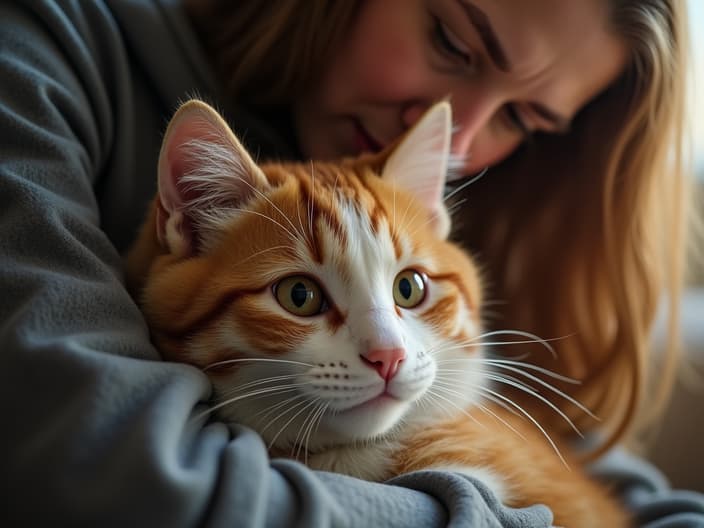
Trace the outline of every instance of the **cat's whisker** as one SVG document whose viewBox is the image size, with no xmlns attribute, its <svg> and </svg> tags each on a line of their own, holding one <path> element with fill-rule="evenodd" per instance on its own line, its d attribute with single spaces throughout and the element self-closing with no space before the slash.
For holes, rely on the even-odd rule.
<svg viewBox="0 0 704 528">
<path fill-rule="evenodd" d="M 276 441 L 279 437 L 295 419 L 307 409 L 313 405 L 315 405 L 318 399 L 317 398 L 311 401 L 307 401 L 305 405 L 288 420 L 279 430 L 270 441 L 268 445 L 269 449 L 274 445 Z"/>
<path fill-rule="evenodd" d="M 522 380 L 514 377 L 485 370 L 481 370 L 480 373 L 485 377 L 494 381 L 515 387 L 533 396 L 546 404 L 555 411 L 581 436 L 583 435 L 572 422 L 555 404 L 540 394 L 536 388 L 527 384 Z M 513 372 L 520 374 L 552 391 L 554 393 L 571 403 L 594 419 L 599 420 L 588 408 L 575 399 L 546 382 L 537 377 L 513 367 L 502 366 L 508 368 Z M 438 372 L 459 373 L 463 373 L 467 371 L 449 369 L 439 369 Z M 564 377 L 548 372 L 548 373 L 559 379 Z M 478 360 L 477 363 L 487 363 Z M 498 367 L 501 365 L 493 365 Z"/>
<path fill-rule="evenodd" d="M 418 230 L 431 223 L 435 220 L 434 216 L 428 215 L 427 220 L 418 226 L 412 231 L 410 233 L 410 237 L 413 238 L 417 234 Z M 413 215 L 410 219 L 408 223 L 412 223 L 417 217 L 417 216 L 423 212 L 427 212 L 424 209 L 420 208 L 415 211 Z M 428 185 L 427 190 L 433 192 L 433 187 Z M 418 192 L 423 192 L 422 187 Z"/>
<path fill-rule="evenodd" d="M 446 406 L 441 403 L 437 403 L 440 399 L 439 395 L 430 388 L 425 392 L 423 399 L 428 401 L 428 405 L 434 405 L 438 409 L 439 409 L 449 417 L 454 417 L 453 411 L 446 409 Z"/>
<path fill-rule="evenodd" d="M 496 367 L 511 371 L 519 374 L 547 388 L 547 389 L 564 398 L 568 401 L 576 406 L 594 419 L 600 421 L 600 418 L 578 401 L 540 378 L 513 366 L 507 365 L 502 362 L 493 361 L 489 363 Z M 580 381 L 565 377 L 558 374 L 547 371 L 553 378 L 570 383 L 576 384 L 580 384 Z M 531 364 L 527 367 L 530 368 Z M 539 369 L 539 367 L 534 368 Z"/>
<path fill-rule="evenodd" d="M 305 437 L 305 433 L 308 424 L 319 407 L 321 399 L 319 398 L 315 398 L 309 402 L 309 404 L 304 407 L 297 413 L 292 418 L 284 427 L 284 430 L 290 424 L 292 420 L 308 409 L 308 413 L 303 420 L 295 437 L 291 446 L 291 450 L 290 454 L 294 459 L 298 460 L 298 457 L 301 451 L 301 443 Z"/>
<path fill-rule="evenodd" d="M 311 246 L 311 242 L 310 237 L 311 236 L 310 232 L 305 229 L 301 215 L 300 207 L 296 207 L 296 210 L 300 232 L 303 233 L 303 239 L 308 246 Z M 299 189 L 301 185 L 299 181 Z"/>
<path fill-rule="evenodd" d="M 533 423 L 550 444 L 552 448 L 560 459 L 564 466 L 568 469 L 570 468 L 557 446 L 545 429 L 544 429 L 534 417 L 519 405 L 509 398 L 486 387 L 476 387 L 481 391 L 492 395 L 506 402 L 515 408 L 524 416 Z"/>
<path fill-rule="evenodd" d="M 438 375 L 443 374 L 460 374 L 464 377 L 468 374 L 479 374 L 484 377 L 488 379 L 492 379 L 491 376 L 495 376 L 498 374 L 495 374 L 490 371 L 483 371 L 485 370 L 477 371 L 472 371 L 456 369 L 438 369 Z M 518 378 L 508 375 L 503 375 L 503 378 L 507 380 L 513 381 L 514 383 L 521 384 L 539 393 L 539 390 L 528 384 L 522 380 Z"/>
<path fill-rule="evenodd" d="M 457 211 L 461 210 L 463 205 L 468 201 L 467 199 L 463 199 L 456 202 L 451 206 L 447 208 L 447 211 L 448 215 L 452 217 Z"/>
<path fill-rule="evenodd" d="M 463 205 L 468 201 L 466 198 L 456 202 L 451 206 L 446 208 L 447 213 L 451 218 L 456 211 L 461 209 L 462 205 Z M 487 169 L 483 169 L 485 170 L 479 176 L 474 178 L 473 180 L 457 189 L 449 194 L 443 198 L 443 202 L 445 202 L 452 196 L 461 188 L 468 185 L 482 176 Z M 415 236 L 418 230 L 422 228 L 430 223 L 434 221 L 434 217 L 431 216 L 424 222 L 414 230 L 411 233 L 411 237 Z M 414 220 L 418 213 L 418 210 L 415 215 L 411 218 L 411 222 Z"/>
<path fill-rule="evenodd" d="M 341 173 L 338 171 L 337 173 L 336 171 L 336 176 L 333 185 L 333 187 L 331 195 L 331 200 L 333 200 L 335 196 L 337 191 L 337 187 L 339 179 Z"/>
<path fill-rule="evenodd" d="M 273 385 L 260 383 L 253 383 L 246 387 L 231 389 L 221 394 L 217 394 L 214 400 L 215 402 L 222 401 L 222 402 L 232 400 L 230 399 L 235 398 L 245 390 L 248 389 L 254 389 L 258 391 L 266 389 L 286 389 L 286 393 L 292 391 L 297 387 L 308 385 L 308 381 L 303 383 L 291 384 L 277 384 Z M 253 400 L 263 396 L 261 395 L 254 395 Z M 265 396 L 268 394 L 264 393 L 262 394 Z"/>
<path fill-rule="evenodd" d="M 428 350 L 428 354 L 434 357 L 444 352 L 456 350 L 472 349 L 476 349 L 488 346 L 505 346 L 523 344 L 535 343 L 535 341 L 505 341 L 483 342 L 476 342 L 472 340 L 461 342 L 457 342 L 451 345 L 445 345 L 441 344 Z"/>
<path fill-rule="evenodd" d="M 525 436 L 522 434 L 511 425 L 495 413 L 490 409 L 478 402 L 474 402 L 472 405 L 477 407 L 484 412 L 500 422 L 524 440 L 526 440 Z M 438 388 L 456 396 L 464 397 L 464 395 L 450 387 L 453 387 L 452 381 L 446 378 L 438 377 L 434 385 Z M 512 410 L 511 412 L 515 414 Z"/>
<path fill-rule="evenodd" d="M 281 374 L 279 375 L 270 376 L 259 378 L 257 378 L 240 385 L 235 385 L 231 387 L 230 391 L 234 391 L 241 390 L 253 386 L 266 383 L 277 382 L 284 380 L 299 378 L 301 376 L 298 374 Z"/>
<path fill-rule="evenodd" d="M 556 358 L 556 352 L 548 342 L 564 339 L 571 336 L 544 339 L 534 334 L 527 332 L 515 330 L 496 330 L 483 333 L 468 339 L 448 345 L 441 344 L 431 349 L 433 355 L 440 350 L 450 350 L 472 346 L 480 347 L 481 346 L 494 346 L 514 344 L 522 344 L 539 343 L 544 347 L 551 352 L 552 356 Z M 526 340 L 500 341 L 493 342 L 477 341 L 497 335 L 513 335 L 527 338 Z"/>
<path fill-rule="evenodd" d="M 452 363 L 467 363 L 465 362 L 484 364 L 502 368 L 500 365 L 512 365 L 535 371 L 557 380 L 576 385 L 582 384 L 580 381 L 560 374 L 545 368 L 529 363 L 520 361 L 503 359 L 472 357 L 464 358 L 449 358 L 436 360 L 437 365 Z"/>
<path fill-rule="evenodd" d="M 302 441 L 299 445 L 299 449 L 295 456 L 297 460 L 301 450 L 303 451 L 304 459 L 304 464 L 308 464 L 308 448 L 310 440 L 314 427 L 319 424 L 319 422 L 323 415 L 326 404 L 320 402 L 312 412 L 310 419 L 304 433 Z"/>
<path fill-rule="evenodd" d="M 480 422 L 466 410 L 461 407 L 451 400 L 439 394 L 432 389 L 440 389 L 442 388 L 434 386 L 434 385 L 426 391 L 426 394 L 433 394 L 437 398 L 441 399 L 456 409 L 460 412 L 465 415 L 481 427 L 485 428 L 485 426 Z M 447 389 L 441 389 L 443 390 L 447 391 Z"/>
<path fill-rule="evenodd" d="M 311 160 L 311 192 L 309 196 L 307 209 L 308 211 L 308 221 L 309 233 L 314 233 L 313 226 L 314 199 L 315 195 L 315 168 L 313 163 Z"/>
<path fill-rule="evenodd" d="M 405 221 L 408 213 L 413 202 L 409 202 L 407 205 L 399 222 L 399 226 L 400 230 L 401 230 L 405 229 L 405 225 L 406 225 Z"/>
<path fill-rule="evenodd" d="M 290 413 L 294 411 L 309 401 L 303 394 L 297 394 L 285 400 L 279 404 L 274 407 L 280 408 L 282 403 L 286 403 L 287 404 L 285 409 L 274 417 L 268 424 L 258 431 L 260 435 L 263 435 L 265 431 L 280 419 Z M 303 399 L 295 404 L 291 405 L 290 406 L 291 402 L 303 396 Z M 269 410 L 267 413 L 267 415 L 273 411 Z"/>
<path fill-rule="evenodd" d="M 521 382 L 517 382 L 500 375 L 486 373 L 486 378 L 516 388 L 532 396 L 545 404 L 558 414 L 579 436 L 583 438 L 583 434 L 561 409 L 547 398 L 541 395 L 533 388 Z M 584 406 L 570 399 L 571 403 L 575 403 L 579 408 L 591 416 L 593 416 Z M 568 398 L 565 394 L 564 397 Z"/>
<path fill-rule="evenodd" d="M 553 358 L 556 358 L 556 354 L 553 348 L 548 344 L 546 340 L 540 339 L 535 339 L 515 341 L 495 341 L 477 342 L 477 338 L 473 338 L 465 341 L 455 343 L 452 345 L 440 345 L 432 349 L 432 355 L 436 355 L 442 351 L 453 350 L 468 348 L 477 348 L 491 346 L 504 346 L 524 344 L 538 343 L 551 352 Z"/>
<path fill-rule="evenodd" d="M 519 412 L 504 402 L 497 398 L 489 394 L 479 392 L 475 391 L 484 399 L 489 401 L 501 407 L 508 412 L 514 415 L 522 418 Z"/>
<path fill-rule="evenodd" d="M 397 187 L 395 184 L 392 188 L 393 191 L 392 196 L 393 201 L 392 206 L 392 224 L 394 227 L 394 230 L 397 226 L 396 221 L 396 203 Z"/>
<path fill-rule="evenodd" d="M 247 390 L 257 387 L 261 388 L 268 387 L 282 386 L 280 382 L 297 378 L 297 376 L 280 376 L 282 377 L 265 378 L 252 381 L 242 385 L 236 386 L 220 392 L 216 395 L 220 399 L 227 398 Z"/>
<path fill-rule="evenodd" d="M 280 249 L 289 250 L 293 249 L 292 246 L 278 245 L 279 246 L 274 246 L 260 251 L 255 253 L 240 261 L 236 266 L 240 266 L 245 263 L 270 251 L 274 251 Z"/>
<path fill-rule="evenodd" d="M 296 227 L 293 223 L 276 204 L 261 191 L 249 182 L 244 178 L 237 176 L 236 179 L 248 186 L 251 190 L 255 192 L 276 210 L 289 224 L 293 230 L 297 233 L 299 237 L 303 238 L 303 233 L 298 231 Z"/>
<path fill-rule="evenodd" d="M 297 365 L 312 368 L 316 366 L 313 364 L 299 361 L 279 359 L 269 358 L 237 358 L 233 359 L 223 360 L 205 366 L 200 370 L 205 371 L 216 367 L 238 363 L 245 362 L 265 362 Z"/>
<path fill-rule="evenodd" d="M 435 221 L 435 217 L 429 214 L 427 220 L 415 228 L 414 230 L 410 232 L 410 237 L 412 238 L 416 236 L 419 230 L 426 226 L 434 221 Z M 409 221 L 409 223 L 413 222 L 419 213 L 419 211 L 416 211 L 416 212 L 413 216 Z"/>
<path fill-rule="evenodd" d="M 292 232 L 285 226 L 276 220 L 265 214 L 260 212 L 248 209 L 236 208 L 231 208 L 228 210 L 235 212 L 250 214 L 264 218 L 270 221 L 279 227 L 285 232 L 289 235 L 290 239 L 294 242 L 298 242 L 300 239 Z"/>
<path fill-rule="evenodd" d="M 522 341 L 525 343 L 533 343 L 531 342 L 539 343 L 550 352 L 554 359 L 558 356 L 553 347 L 549 344 L 550 342 L 562 340 L 571 336 L 566 336 L 551 338 L 542 338 L 529 332 L 514 330 L 497 330 L 484 333 L 477 336 L 477 339 L 484 339 L 488 337 L 492 337 L 498 335 L 509 335 L 527 338 L 528 341 Z M 521 343 L 521 341 L 512 341 L 517 343 Z"/>
<path fill-rule="evenodd" d="M 475 337 L 474 339 L 483 339 L 487 337 L 491 337 L 497 335 L 510 335 L 523 337 L 529 339 L 529 342 L 537 342 L 542 344 L 552 353 L 553 357 L 556 357 L 556 352 L 549 344 L 549 342 L 560 341 L 571 337 L 575 334 L 569 334 L 562 336 L 551 338 L 542 338 L 532 333 L 519 330 L 495 330 L 493 331 L 485 332 Z"/>
<path fill-rule="evenodd" d="M 197 421 L 203 417 L 208 415 L 221 408 L 244 399 L 265 395 L 289 392 L 296 390 L 295 386 L 306 385 L 304 384 L 298 384 L 292 385 L 281 386 L 259 389 L 248 393 L 233 397 L 213 405 L 207 409 L 196 415 L 192 419 L 193 421 Z"/>
<path fill-rule="evenodd" d="M 263 409 L 259 412 L 253 415 L 252 418 L 256 420 L 259 425 L 256 430 L 262 432 L 288 412 L 291 407 L 293 402 L 298 399 L 302 399 L 305 400 L 305 394 L 294 394 L 294 395 L 279 402 Z M 267 421 L 270 415 L 282 408 L 283 406 L 284 410 L 271 420 Z M 296 406 L 301 402 L 297 402 Z M 259 429 L 259 427 L 263 427 L 263 429 Z"/>
<path fill-rule="evenodd" d="M 478 174 L 455 188 L 450 192 L 443 197 L 443 201 L 448 202 L 446 201 L 450 199 L 455 195 L 474 183 L 483 177 L 487 173 L 489 168 L 486 167 Z"/>
</svg>

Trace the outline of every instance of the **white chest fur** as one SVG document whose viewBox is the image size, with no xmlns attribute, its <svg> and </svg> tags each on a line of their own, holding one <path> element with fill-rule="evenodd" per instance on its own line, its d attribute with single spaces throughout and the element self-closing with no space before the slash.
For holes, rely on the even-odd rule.
<svg viewBox="0 0 704 528">
<path fill-rule="evenodd" d="M 307 465 L 313 469 L 340 473 L 370 481 L 383 481 L 391 476 L 392 454 L 398 447 L 396 443 L 392 441 L 373 443 L 350 446 L 342 446 L 329 449 L 324 452 L 312 455 L 308 458 Z"/>
</svg>

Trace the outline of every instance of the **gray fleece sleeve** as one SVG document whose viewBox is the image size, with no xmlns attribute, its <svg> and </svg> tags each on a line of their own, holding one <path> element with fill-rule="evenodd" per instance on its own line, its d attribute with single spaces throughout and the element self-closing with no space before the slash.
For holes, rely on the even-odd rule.
<svg viewBox="0 0 704 528">
<path fill-rule="evenodd" d="M 0 439 L 0 526 L 139 526 L 162 527 L 213 526 L 421 526 L 465 526 L 471 518 L 480 526 L 524 526 L 549 526 L 550 513 L 541 506 L 517 512 L 502 508 L 469 479 L 439 472 L 401 477 L 391 485 L 374 484 L 327 473 L 316 473 L 292 461 L 270 461 L 259 437 L 248 430 L 194 420 L 210 389 L 207 378 L 193 367 L 160 361 L 139 311 L 123 287 L 120 256 L 105 231 L 98 193 L 106 174 L 124 178 L 125 186 L 138 177 L 153 178 L 153 174 L 136 175 L 135 161 L 121 154 L 124 141 L 139 142 L 128 133 L 133 91 L 125 82 L 129 51 L 119 43 L 119 28 L 102 2 L 38 1 L 0 3 L 0 415 L 3 421 Z"/>
<path fill-rule="evenodd" d="M 663 474 L 645 460 L 629 453 L 623 449 L 615 449 L 595 463 L 591 469 L 593 475 L 609 484 L 618 494 L 625 505 L 633 514 L 635 526 L 646 528 L 704 528 L 704 494 L 693 491 L 672 489 Z M 692 471 L 702 470 L 701 460 L 692 460 Z"/>
</svg>

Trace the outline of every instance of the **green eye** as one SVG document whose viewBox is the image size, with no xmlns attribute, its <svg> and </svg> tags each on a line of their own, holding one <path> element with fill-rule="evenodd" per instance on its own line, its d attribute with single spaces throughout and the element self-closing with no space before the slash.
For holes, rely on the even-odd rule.
<svg viewBox="0 0 704 528">
<path fill-rule="evenodd" d="M 277 300 L 282 307 L 289 312 L 297 316 L 306 317 L 316 315 L 324 311 L 325 305 L 325 298 L 319 285 L 314 281 L 304 276 L 291 276 L 283 279 L 275 285 L 274 292 Z"/>
<path fill-rule="evenodd" d="M 394 300 L 399 307 L 406 308 L 413 308 L 420 304 L 424 299 L 426 294 L 426 280 L 424 275 L 414 270 L 411 269 L 403 271 L 397 275 L 394 281 L 393 292 Z"/>
</svg>

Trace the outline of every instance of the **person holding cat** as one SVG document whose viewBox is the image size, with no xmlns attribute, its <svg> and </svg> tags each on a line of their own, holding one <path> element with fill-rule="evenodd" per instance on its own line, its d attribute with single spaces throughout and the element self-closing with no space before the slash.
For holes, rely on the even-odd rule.
<svg viewBox="0 0 704 528">
<path fill-rule="evenodd" d="M 481 482 L 452 472 L 409 473 L 382 485 L 309 469 L 295 462 L 269 458 L 261 438 L 246 429 L 193 420 L 212 390 L 204 374 L 191 366 L 160 360 L 138 308 L 124 286 L 121 255 L 133 241 L 156 189 L 153 175 L 166 122 L 181 101 L 196 93 L 217 103 L 249 149 L 260 159 L 331 159 L 384 149 L 414 124 L 433 102 L 449 97 L 454 116 L 453 152 L 467 156 L 462 175 L 486 174 L 459 193 L 468 200 L 455 217 L 455 237 L 480 257 L 491 299 L 502 301 L 488 327 L 516 329 L 559 341 L 556 359 L 528 348 L 530 362 L 582 381 L 557 387 L 598 414 L 600 423 L 557 397 L 553 403 L 583 431 L 597 434 L 597 454 L 623 439 L 643 406 L 661 400 L 674 367 L 672 356 L 659 371 L 664 385 L 646 402 L 654 376 L 646 342 L 657 304 L 667 292 L 674 322 L 682 277 L 687 183 L 680 161 L 685 67 L 685 10 L 683 1 L 619 2 L 535 0 L 530 8 L 516 1 L 416 0 L 239 2 L 158 0 L 78 3 L 17 1 L 0 5 L 0 288 L 0 387 L 7 424 L 2 440 L 3 525 L 35 525 L 47 520 L 69 525 L 231 526 L 423 526 L 464 525 L 549 526 L 551 514 L 540 505 L 517 510 L 503 507 Z M 659 492 L 656 507 L 646 507 L 661 483 L 648 466 L 628 456 L 614 469 L 638 523 L 704 519 L 704 499 Z M 574 440 L 561 419 L 523 395 L 508 393 L 564 444 Z"/>
</svg>

